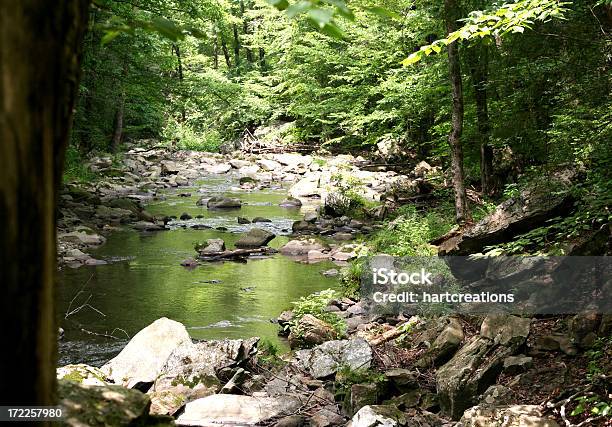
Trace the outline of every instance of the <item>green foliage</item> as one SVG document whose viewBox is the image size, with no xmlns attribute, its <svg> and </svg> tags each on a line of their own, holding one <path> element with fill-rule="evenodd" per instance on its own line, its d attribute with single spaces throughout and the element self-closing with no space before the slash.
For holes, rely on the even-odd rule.
<svg viewBox="0 0 612 427">
<path fill-rule="evenodd" d="M 164 140 L 179 149 L 199 151 L 210 152 L 218 152 L 222 142 L 221 138 L 218 132 L 214 129 L 202 134 L 199 133 L 188 126 L 178 122 L 169 122 L 162 133 Z"/>
<path fill-rule="evenodd" d="M 334 387 L 334 394 L 337 400 L 343 400 L 348 404 L 347 400 L 350 396 L 351 386 L 355 384 L 372 384 L 382 388 L 386 382 L 386 378 L 384 374 L 373 369 L 361 368 L 353 369 L 348 366 L 342 366 L 338 371 L 335 378 Z"/>
<path fill-rule="evenodd" d="M 445 210 L 433 210 L 426 213 L 419 213 L 413 205 L 405 205 L 396 212 L 396 218 L 386 223 L 384 227 L 373 236 L 372 245 L 374 251 L 399 256 L 408 256 L 435 255 L 436 249 L 428 242 L 452 229 L 453 214 Z"/>
<path fill-rule="evenodd" d="M 330 288 L 301 298 L 297 301 L 293 303 L 293 318 L 287 327 L 299 338 L 300 334 L 298 323 L 304 315 L 309 314 L 331 325 L 339 336 L 344 336 L 346 332 L 346 322 L 334 313 L 326 310 L 329 302 L 340 297 L 338 293 Z"/>
<path fill-rule="evenodd" d="M 342 287 L 343 296 L 350 298 L 359 298 L 360 294 L 360 285 L 362 277 L 364 264 L 364 258 L 362 257 L 357 258 L 357 259 L 350 261 L 349 265 L 340 271 L 340 280 Z"/>
<path fill-rule="evenodd" d="M 63 180 L 65 182 L 77 181 L 78 182 L 90 182 L 96 179 L 97 175 L 87 167 L 85 159 L 75 146 L 68 146 L 65 156 L 65 160 Z"/>
</svg>

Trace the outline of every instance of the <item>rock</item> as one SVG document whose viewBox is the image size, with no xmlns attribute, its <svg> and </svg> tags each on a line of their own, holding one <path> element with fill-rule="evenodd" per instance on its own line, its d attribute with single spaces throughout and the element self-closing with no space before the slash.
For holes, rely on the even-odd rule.
<svg viewBox="0 0 612 427">
<path fill-rule="evenodd" d="M 413 174 L 417 177 L 425 178 L 433 169 L 433 167 L 426 162 L 424 161 L 420 161 L 415 167 L 413 171 Z"/>
<path fill-rule="evenodd" d="M 60 240 L 74 243 L 81 244 L 88 246 L 98 246 L 105 243 L 106 239 L 100 235 L 94 234 L 88 234 L 84 232 L 73 231 L 75 232 L 60 234 L 59 237 Z"/>
<path fill-rule="evenodd" d="M 265 246 L 272 240 L 275 238 L 275 234 L 269 231 L 258 228 L 253 228 L 245 233 L 236 241 L 235 246 L 237 248 L 255 248 Z"/>
<path fill-rule="evenodd" d="M 452 317 L 448 319 L 448 323 L 434 341 L 431 346 L 423 356 L 416 362 L 416 366 L 423 368 L 433 365 L 438 366 L 448 361 L 459 347 L 465 336 L 461 322 L 457 319 Z"/>
<path fill-rule="evenodd" d="M 216 239 L 208 239 L 205 248 L 197 247 L 196 246 L 196 250 L 201 254 L 213 253 L 225 251 L 226 247 L 225 243 L 223 239 L 218 238 Z"/>
<path fill-rule="evenodd" d="M 481 336 L 494 340 L 494 344 L 511 345 L 524 342 L 529 333 L 530 329 L 531 319 L 514 316 L 502 315 L 489 315 L 482 321 L 480 332 Z"/>
<path fill-rule="evenodd" d="M 261 168 L 262 169 L 266 171 L 273 171 L 277 170 L 281 168 L 281 164 L 277 161 L 264 159 L 261 159 L 257 161 L 257 163 Z"/>
<path fill-rule="evenodd" d="M 587 348 L 593 345 L 597 337 L 597 333 L 602 320 L 602 315 L 594 311 L 592 312 L 586 312 L 580 313 L 572 317 L 568 325 L 569 333 L 572 341 L 583 348 Z"/>
<path fill-rule="evenodd" d="M 322 271 L 321 274 L 326 277 L 334 277 L 338 275 L 339 274 L 339 270 L 335 269 L 330 269 L 328 270 Z"/>
<path fill-rule="evenodd" d="M 254 217 L 252 221 L 252 223 L 268 223 L 272 222 L 270 219 L 262 217 Z"/>
<path fill-rule="evenodd" d="M 163 366 L 150 392 L 154 401 L 167 400 L 161 405 L 170 414 L 176 411 L 183 403 L 210 395 L 217 392 L 221 387 L 221 381 L 216 374 L 224 369 L 247 361 L 256 351 L 257 337 L 246 340 L 220 340 L 202 341 L 195 343 L 186 343 L 176 348 L 169 356 Z M 163 398 L 169 394 L 174 396 L 176 402 L 180 402 L 180 406 L 173 406 L 171 401 Z"/>
<path fill-rule="evenodd" d="M 285 166 L 294 167 L 299 165 L 308 166 L 312 163 L 312 156 L 305 156 L 300 154 L 288 153 L 284 153 L 282 154 L 276 154 L 273 156 L 274 160 Z"/>
<path fill-rule="evenodd" d="M 298 199 L 293 197 L 289 197 L 280 202 L 279 206 L 287 208 L 298 208 L 302 206 L 302 202 Z"/>
<path fill-rule="evenodd" d="M 277 398 L 248 396 L 224 394 L 219 394 L 198 399 L 187 404 L 184 411 L 177 419 L 178 425 L 191 426 L 207 426 L 219 424 L 247 426 L 259 425 L 273 418 L 290 414 L 300 407 L 300 401 L 294 397 L 284 396 Z"/>
<path fill-rule="evenodd" d="M 313 262 L 329 259 L 330 255 L 328 253 L 324 253 L 320 251 L 316 250 L 310 250 L 307 255 L 307 257 L 308 261 Z"/>
<path fill-rule="evenodd" d="M 161 166 L 161 175 L 173 175 L 177 174 L 180 170 L 181 169 L 179 165 L 175 162 L 171 161 L 162 161 L 160 162 Z"/>
<path fill-rule="evenodd" d="M 400 393 L 404 393 L 410 390 L 414 389 L 418 387 L 418 382 L 415 373 L 407 369 L 398 368 L 389 370 L 384 373 L 385 376 L 389 381 Z"/>
<path fill-rule="evenodd" d="M 396 427 L 406 425 L 406 417 L 395 405 L 368 405 L 360 409 L 353 417 L 350 424 L 351 427 Z"/>
<path fill-rule="evenodd" d="M 290 323 L 294 318 L 294 315 L 292 311 L 288 310 L 287 311 L 283 311 L 276 320 L 277 322 L 280 327 L 279 335 L 288 335 L 288 327 Z"/>
<path fill-rule="evenodd" d="M 569 337 L 564 335 L 558 334 L 552 334 L 550 335 L 541 336 L 536 338 L 535 346 L 536 350 L 545 351 L 558 351 L 560 350 L 566 354 L 572 356 L 576 355 L 578 352 L 577 348 L 574 345 Z"/>
<path fill-rule="evenodd" d="M 90 426 L 95 427 L 138 425 L 145 425 L 149 417 L 148 413 L 150 402 L 148 396 L 136 390 L 132 390 L 116 385 L 97 386 L 80 384 L 72 381 L 58 380 L 58 389 L 59 405 L 63 410 L 63 425 L 74 427 Z"/>
<path fill-rule="evenodd" d="M 324 378 L 332 375 L 338 371 L 341 367 L 346 366 L 352 369 L 369 368 L 372 358 L 372 351 L 367 341 L 357 337 L 357 339 L 346 340 L 328 341 L 311 349 L 301 350 L 296 352 L 296 356 L 297 364 L 304 369 L 308 370 L 313 377 L 318 378 Z"/>
<path fill-rule="evenodd" d="M 310 314 L 306 314 L 298 321 L 297 328 L 299 335 L 297 335 L 292 331 L 288 337 L 291 348 L 296 348 L 305 346 L 308 347 L 324 343 L 326 341 L 337 339 L 337 334 L 332 326 Z"/>
<path fill-rule="evenodd" d="M 230 165 L 234 168 L 239 169 L 243 167 L 251 166 L 253 164 L 249 161 L 238 159 L 231 159 L 229 162 Z"/>
<path fill-rule="evenodd" d="M 504 372 L 510 375 L 515 375 L 526 371 L 533 366 L 533 358 L 522 355 L 518 356 L 512 356 L 508 357 L 504 360 L 503 365 Z"/>
<path fill-rule="evenodd" d="M 282 418 L 276 422 L 273 427 L 301 427 L 306 425 L 306 421 L 304 417 L 300 415 L 292 415 Z"/>
<path fill-rule="evenodd" d="M 108 384 L 106 376 L 100 369 L 84 364 L 70 364 L 56 369 L 56 372 L 58 380 L 68 380 L 79 383 L 83 385 L 89 385 L 102 386 Z"/>
<path fill-rule="evenodd" d="M 139 231 L 158 231 L 165 230 L 165 226 L 162 224 L 144 221 L 138 221 L 132 225 L 134 229 L 138 230 Z"/>
<path fill-rule="evenodd" d="M 289 188 L 289 194 L 295 198 L 317 196 L 321 196 L 321 189 L 319 188 L 318 175 L 313 173 L 313 176 L 304 178 L 299 181 Z"/>
<path fill-rule="evenodd" d="M 377 384 L 352 384 L 350 391 L 350 396 L 348 412 L 351 417 L 363 407 L 369 405 L 375 405 L 377 402 L 379 392 Z"/>
<path fill-rule="evenodd" d="M 243 385 L 247 377 L 247 372 L 242 368 L 237 368 L 234 374 L 230 380 L 223 386 L 219 392 L 221 394 L 243 394 Z"/>
<path fill-rule="evenodd" d="M 319 231 L 317 225 L 304 221 L 295 221 L 292 225 L 292 230 L 294 233 L 309 232 L 313 232 L 315 233 Z"/>
<path fill-rule="evenodd" d="M 193 268 L 198 266 L 198 261 L 192 258 L 187 258 L 180 263 L 180 265 L 184 267 Z"/>
<path fill-rule="evenodd" d="M 237 220 L 238 224 L 249 224 L 252 222 L 247 219 L 248 218 L 241 217 L 237 217 Z"/>
<path fill-rule="evenodd" d="M 192 216 L 190 214 L 186 213 L 182 213 L 179 218 L 182 220 L 188 220 L 192 219 Z"/>
<path fill-rule="evenodd" d="M 157 320 L 137 333 L 117 356 L 102 366 L 101 371 L 117 384 L 121 384 L 129 388 L 133 387 L 141 383 L 151 383 L 157 378 L 169 355 L 181 344 L 191 343 L 191 339 L 184 325 L 164 317 Z"/>
<path fill-rule="evenodd" d="M 292 240 L 280 248 L 280 253 L 284 255 L 291 256 L 296 256 L 307 255 L 309 251 L 313 250 L 322 251 L 330 250 L 328 246 L 314 239 L 310 238 L 310 239 L 297 240 Z"/>
<path fill-rule="evenodd" d="M 530 320 L 506 315 L 489 315 L 483 322 L 481 326 L 481 336 L 474 336 L 454 355 L 452 359 L 437 370 L 436 379 L 438 395 L 442 411 L 455 419 L 459 419 L 465 410 L 475 404 L 477 397 L 493 383 L 503 368 L 503 361 L 514 353 L 525 341 L 529 333 Z"/>
<path fill-rule="evenodd" d="M 503 405 L 510 404 L 512 399 L 512 390 L 507 387 L 502 385 L 497 384 L 491 386 L 482 394 L 481 399 L 481 404 L 492 405 Z"/>
<path fill-rule="evenodd" d="M 350 260 L 356 257 L 356 253 L 350 252 L 336 251 L 331 254 L 331 258 L 336 261 L 340 261 L 345 262 Z"/>
<path fill-rule="evenodd" d="M 575 174 L 575 170 L 561 173 L 548 179 L 546 188 L 533 188 L 523 191 L 520 196 L 509 199 L 498 206 L 495 211 L 476 224 L 468 228 L 462 233 L 448 239 L 439 245 L 439 255 L 465 255 L 481 252 L 484 247 L 510 240 L 516 235 L 536 228 L 547 220 L 561 214 L 566 214 L 571 205 L 571 198 L 567 192 L 557 191 L 550 191 L 553 186 L 567 189 L 571 183 L 569 175 Z"/>
<path fill-rule="evenodd" d="M 525 405 L 497 406 L 479 405 L 468 409 L 462 417 L 460 421 L 463 427 L 469 427 L 496 426 L 513 427 L 559 427 L 557 422 L 551 419 L 544 417 L 538 405 Z"/>
<path fill-rule="evenodd" d="M 249 176 L 244 176 L 239 178 L 239 184 L 242 186 L 248 186 L 253 187 L 256 183 L 257 185 L 258 180 L 253 177 Z"/>
<path fill-rule="evenodd" d="M 224 174 L 228 172 L 232 169 L 231 165 L 227 163 L 220 163 L 215 165 L 214 165 L 207 169 L 212 173 L 217 174 Z"/>
<path fill-rule="evenodd" d="M 241 207 L 241 201 L 238 199 L 218 196 L 214 196 L 207 200 L 206 205 L 208 209 L 236 209 Z"/>
</svg>

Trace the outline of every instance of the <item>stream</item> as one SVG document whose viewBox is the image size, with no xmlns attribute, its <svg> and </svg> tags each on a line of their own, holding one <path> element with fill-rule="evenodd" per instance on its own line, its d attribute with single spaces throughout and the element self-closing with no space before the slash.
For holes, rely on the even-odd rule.
<svg viewBox="0 0 612 427">
<path fill-rule="evenodd" d="M 92 256 L 110 262 L 105 265 L 81 267 L 77 269 L 66 268 L 59 272 L 58 297 L 58 311 L 65 336 L 59 343 L 59 365 L 82 363 L 99 366 L 117 354 L 134 334 L 158 318 L 167 317 L 185 324 L 193 339 L 245 338 L 259 335 L 285 348 L 286 343 L 277 336 L 278 326 L 270 321 L 301 297 L 326 288 L 338 288 L 338 278 L 322 276 L 321 272 L 337 266 L 328 261 L 315 264 L 301 263 L 279 254 L 245 262 L 226 262 L 204 263 L 192 270 L 179 265 L 182 260 L 195 256 L 194 244 L 212 238 L 223 238 L 228 248 L 232 248 L 240 233 L 254 226 L 272 230 L 277 236 L 269 245 L 277 249 L 290 240 L 291 224 L 314 206 L 304 206 L 300 209 L 287 209 L 277 206 L 286 196 L 286 190 L 281 188 L 249 192 L 236 190 L 236 176 L 212 177 L 196 182 L 194 186 L 160 191 L 166 199 L 148 204 L 146 210 L 155 215 L 180 215 L 186 211 L 193 219 L 172 221 L 168 231 L 145 233 L 126 228 L 110 233 L 105 244 L 91 252 Z M 195 204 L 201 196 L 225 195 L 240 198 L 244 204 L 240 210 L 212 211 Z M 237 224 L 237 216 L 269 218 L 273 222 L 241 225 Z M 192 229 L 195 224 L 210 226 L 210 229 Z M 111 334 L 117 339 L 86 333 Z M 180 197 L 179 193 L 191 193 L 190 197 Z"/>
</svg>

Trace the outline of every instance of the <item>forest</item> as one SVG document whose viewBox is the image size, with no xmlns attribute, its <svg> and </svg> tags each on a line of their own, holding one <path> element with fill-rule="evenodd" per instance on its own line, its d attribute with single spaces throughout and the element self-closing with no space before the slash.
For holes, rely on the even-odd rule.
<svg viewBox="0 0 612 427">
<path fill-rule="evenodd" d="M 57 5 L 41 0 L 0 3 L 0 99 L 0 281 L 6 292 L 0 305 L 8 350 L 0 358 L 8 372 L 0 385 L 0 421 L 15 421 L 10 409 L 36 405 L 55 409 L 32 420 L 44 425 L 97 426 L 336 426 L 369 427 L 456 426 L 575 427 L 612 425 L 612 116 L 612 1 L 604 0 L 68 0 Z"/>
</svg>

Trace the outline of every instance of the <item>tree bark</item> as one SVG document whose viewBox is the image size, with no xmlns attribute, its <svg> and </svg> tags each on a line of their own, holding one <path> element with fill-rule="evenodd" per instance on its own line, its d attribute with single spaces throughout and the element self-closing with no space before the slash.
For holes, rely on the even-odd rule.
<svg viewBox="0 0 612 427">
<path fill-rule="evenodd" d="M 114 131 L 111 146 L 111 150 L 113 153 L 117 153 L 121 144 L 123 133 L 124 110 L 125 102 L 125 92 L 122 90 L 119 100 L 115 116 L 114 123 Z"/>
<path fill-rule="evenodd" d="M 228 70 L 231 69 L 231 60 L 229 52 L 225 39 L 224 40 L 222 36 L 221 40 L 221 44 L 223 53 Z"/>
<path fill-rule="evenodd" d="M 489 143 L 490 137 L 490 123 L 488 111 L 488 97 L 487 93 L 488 79 L 488 49 L 486 45 L 478 45 L 470 48 L 469 57 L 470 70 L 475 96 L 476 112 L 479 142 L 480 148 L 480 161 L 481 187 L 483 194 L 492 195 L 494 184 L 492 181 L 493 173 L 493 150 Z"/>
<path fill-rule="evenodd" d="M 248 34 L 248 22 L 244 15 L 245 15 L 245 7 L 244 0 L 240 0 L 240 9 L 241 17 L 243 25 L 242 24 L 243 30 L 243 34 L 246 35 Z M 245 49 L 246 53 L 246 58 L 249 63 L 253 63 L 253 57 L 252 52 L 250 48 L 246 47 Z"/>
<path fill-rule="evenodd" d="M 462 81 L 459 56 L 459 47 L 457 41 L 448 45 L 449 73 L 452 95 L 452 106 L 451 123 L 452 127 L 448 139 L 451 151 L 452 167 L 452 179 L 455 196 L 456 222 L 461 224 L 470 220 L 470 213 L 465 189 L 463 163 L 463 154 L 461 140 L 463 127 L 464 107 Z M 456 30 L 457 10 L 457 4 L 456 0 L 445 0 L 444 5 L 447 34 Z"/>
<path fill-rule="evenodd" d="M 177 57 L 177 72 L 179 80 L 181 87 L 182 91 L 182 85 L 184 78 L 183 70 L 181 53 L 178 44 L 173 44 L 173 50 Z M 186 113 L 184 103 L 182 99 L 181 100 L 180 106 L 181 122 L 184 122 L 186 119 Z"/>
<path fill-rule="evenodd" d="M 214 37 L 213 52 L 213 67 L 216 71 L 217 70 L 219 66 L 219 59 L 218 61 L 219 53 L 219 43 L 217 34 L 215 33 Z"/>
<path fill-rule="evenodd" d="M 5 350 L 0 353 L 0 366 L 5 367 L 0 385 L 0 405 L 49 405 L 55 402 L 55 370 L 57 338 L 57 325 L 54 313 L 54 286 L 56 266 L 55 208 L 62 176 L 64 158 L 77 92 L 82 43 L 87 22 L 88 0 L 53 2 L 45 0 L 0 1 L 0 257 L 2 261 L 0 276 L 3 293 L 0 303 L 0 312 Z"/>
<path fill-rule="evenodd" d="M 234 58 L 235 66 L 239 68 L 240 62 L 240 46 L 241 48 L 238 32 L 238 28 L 235 23 L 233 26 L 234 48 L 234 54 L 235 60 Z"/>
<path fill-rule="evenodd" d="M 265 52 L 264 48 L 262 48 L 260 47 L 258 51 L 259 53 L 259 65 L 261 70 L 265 70 L 266 69 Z"/>
</svg>

